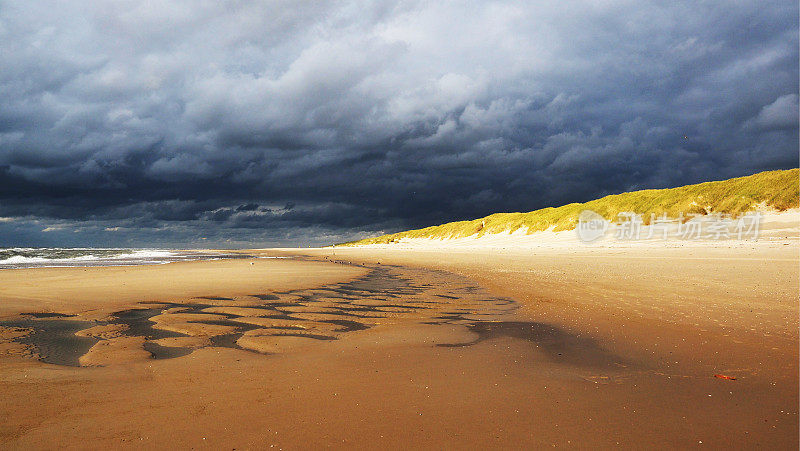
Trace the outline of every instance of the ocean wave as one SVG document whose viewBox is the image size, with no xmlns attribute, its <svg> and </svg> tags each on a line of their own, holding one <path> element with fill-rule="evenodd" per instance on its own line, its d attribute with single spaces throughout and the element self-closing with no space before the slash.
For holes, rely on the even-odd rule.
<svg viewBox="0 0 800 451">
<path fill-rule="evenodd" d="M 0 264 L 13 264 L 30 263 L 45 262 L 50 261 L 46 258 L 40 257 L 27 257 L 19 255 L 16 255 L 5 259 L 0 260 Z"/>
<path fill-rule="evenodd" d="M 127 266 L 146 265 L 153 265 L 184 261 L 249 258 L 254 256 L 244 254 L 205 250 L 191 251 L 183 251 L 160 249 L 102 248 L 18 248 L 0 248 L 0 269 L 13 269 L 59 267 Z"/>
<path fill-rule="evenodd" d="M 109 249 L 75 248 L 5 248 L 0 250 L 0 268 L 12 268 L 58 266 L 106 265 L 133 264 L 151 264 L 168 262 L 173 259 L 183 259 L 188 258 L 188 254 L 180 254 L 172 251 L 156 249 Z"/>
<path fill-rule="evenodd" d="M 30 257 L 19 255 L 0 260 L 0 264 L 11 264 L 32 263 L 55 262 L 70 262 L 93 261 L 98 261 L 103 258 L 92 255 L 87 255 L 68 258 L 57 258 L 35 257 Z"/>
<path fill-rule="evenodd" d="M 160 258 L 166 258 L 178 255 L 175 252 L 163 250 L 138 250 L 133 252 L 120 254 L 109 258 L 118 259 L 137 259 Z"/>
</svg>

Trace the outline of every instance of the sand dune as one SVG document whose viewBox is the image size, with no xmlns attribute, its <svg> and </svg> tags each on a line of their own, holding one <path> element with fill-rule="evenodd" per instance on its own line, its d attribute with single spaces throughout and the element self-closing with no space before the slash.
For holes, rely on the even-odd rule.
<svg viewBox="0 0 800 451">
<path fill-rule="evenodd" d="M 642 247 L 647 248 L 704 247 L 739 247 L 797 245 L 800 240 L 800 209 L 791 209 L 782 212 L 764 211 L 759 212 L 759 226 L 757 232 L 743 233 L 741 237 L 737 236 L 735 226 L 731 226 L 727 235 L 722 235 L 718 238 L 713 232 L 708 231 L 716 218 L 706 217 L 690 220 L 688 224 L 697 223 L 700 233 L 680 237 L 677 224 L 672 224 L 667 227 L 643 225 L 637 230 L 638 237 L 617 238 L 621 230 L 620 222 L 612 222 L 602 238 L 589 242 L 582 241 L 576 230 L 554 231 L 550 230 L 530 233 L 524 227 L 511 233 L 477 234 L 465 237 L 451 238 L 412 238 L 404 237 L 390 243 L 373 243 L 354 246 L 359 247 L 379 249 L 452 250 L 501 249 L 580 248 L 587 247 L 613 248 Z M 682 224 L 684 229 L 689 226 Z"/>
</svg>

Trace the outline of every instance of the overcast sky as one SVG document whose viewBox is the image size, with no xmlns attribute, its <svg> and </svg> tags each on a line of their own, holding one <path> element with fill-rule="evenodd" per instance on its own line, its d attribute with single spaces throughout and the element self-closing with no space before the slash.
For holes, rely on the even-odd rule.
<svg viewBox="0 0 800 451">
<path fill-rule="evenodd" d="M 647 1 L 421 2 L 181 1 L 0 1 L 0 246 L 258 246 L 322 244 L 507 211 L 525 211 L 637 189 L 669 187 L 798 166 L 798 1 Z"/>
</svg>

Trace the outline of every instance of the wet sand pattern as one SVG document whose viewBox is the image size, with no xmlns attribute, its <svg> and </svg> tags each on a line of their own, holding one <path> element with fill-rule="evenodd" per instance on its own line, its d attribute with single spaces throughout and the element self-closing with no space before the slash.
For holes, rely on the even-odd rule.
<svg viewBox="0 0 800 451">
<path fill-rule="evenodd" d="M 91 321 L 58 313 L 31 313 L 9 320 L 0 320 L 0 330 L 27 331 L 26 335 L 12 334 L 11 340 L 29 347 L 43 362 L 60 365 L 82 366 L 82 357 L 92 350 L 107 346 L 116 340 L 141 339 L 141 348 L 155 359 L 176 358 L 190 354 L 195 349 L 210 346 L 231 348 L 266 354 L 290 350 L 299 344 L 305 345 L 318 341 L 336 340 L 343 334 L 382 325 L 417 323 L 429 325 L 464 326 L 477 338 L 467 343 L 438 343 L 439 346 L 468 346 L 496 337 L 510 337 L 533 342 L 553 360 L 576 365 L 605 365 L 619 361 L 606 353 L 591 339 L 577 337 L 550 325 L 531 322 L 507 321 L 518 307 L 514 301 L 490 296 L 467 279 L 446 272 L 385 266 L 374 267 L 361 279 L 318 288 L 259 294 L 238 298 L 211 296 L 198 297 L 189 302 L 142 302 L 140 308 L 112 312 L 102 320 Z"/>
</svg>

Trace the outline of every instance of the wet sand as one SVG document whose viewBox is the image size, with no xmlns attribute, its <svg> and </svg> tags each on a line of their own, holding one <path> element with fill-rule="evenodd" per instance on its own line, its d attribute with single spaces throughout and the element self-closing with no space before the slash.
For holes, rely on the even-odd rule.
<svg viewBox="0 0 800 451">
<path fill-rule="evenodd" d="M 157 267 L 23 270 L 0 273 L 0 404 L 0 443 L 9 448 L 91 447 L 302 448 L 329 446 L 378 448 L 565 446 L 569 447 L 686 446 L 796 448 L 798 435 L 797 248 L 775 246 L 744 250 L 669 250 L 647 254 L 617 249 L 535 254 L 403 251 L 355 249 L 295 250 L 319 261 L 264 259 L 169 264 Z M 288 251 L 265 251 L 264 255 L 285 255 Z"/>
</svg>

